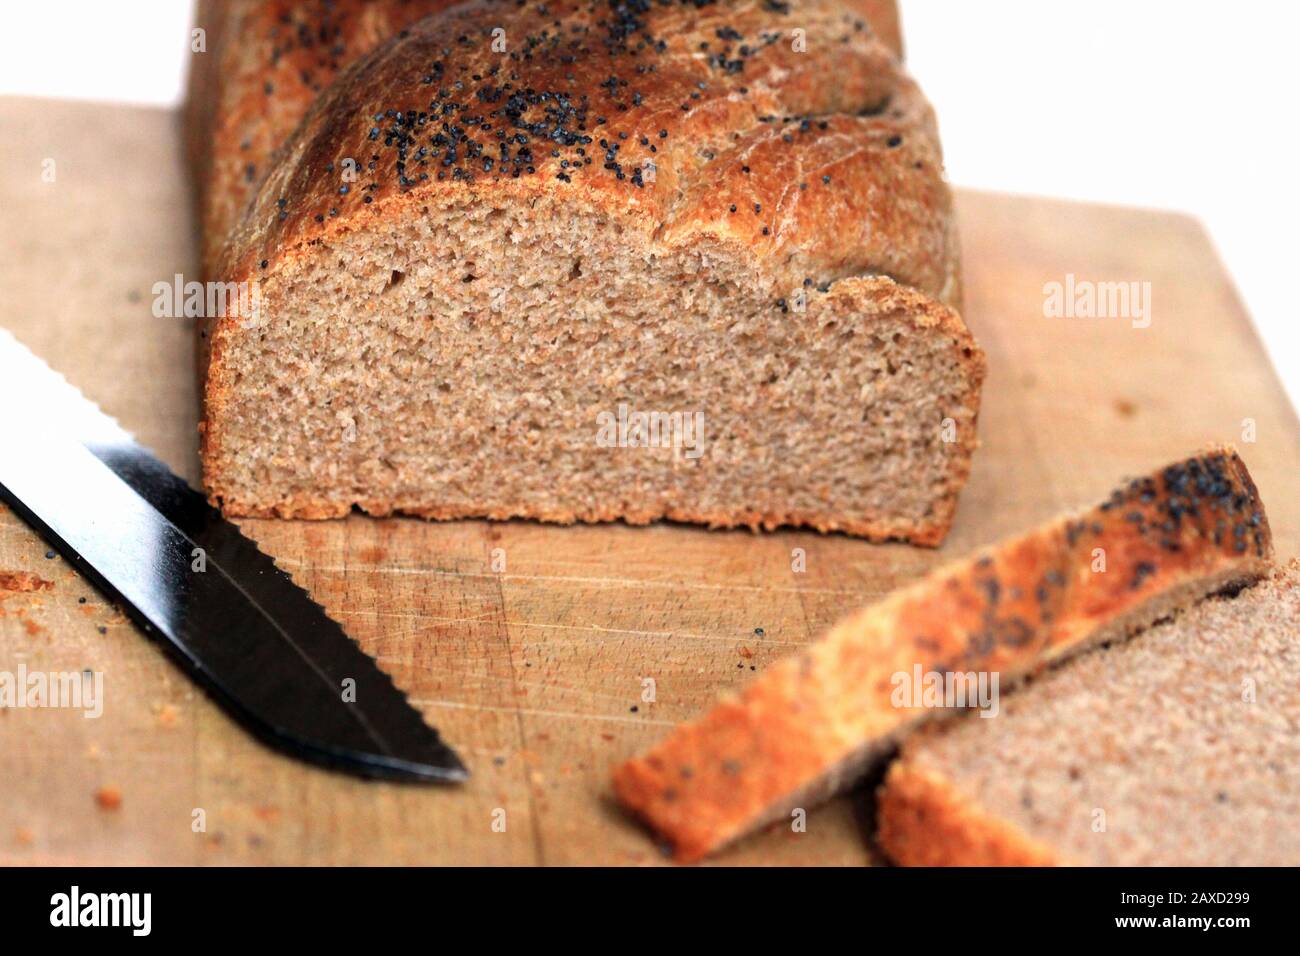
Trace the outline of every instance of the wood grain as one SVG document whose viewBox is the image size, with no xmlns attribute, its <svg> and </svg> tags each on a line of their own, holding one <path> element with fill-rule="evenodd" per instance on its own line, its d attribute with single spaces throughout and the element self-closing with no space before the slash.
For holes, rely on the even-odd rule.
<svg viewBox="0 0 1300 956">
<path fill-rule="evenodd" d="M 608 800 L 608 769 L 828 626 L 836 618 L 956 555 L 1105 494 L 1114 482 L 1213 441 L 1237 442 L 1257 479 L 1282 557 L 1300 551 L 1300 429 L 1231 284 L 1199 224 L 1180 215 L 962 192 L 968 321 L 990 355 L 979 455 L 950 540 L 938 552 L 802 533 L 711 532 L 678 526 L 554 528 L 530 524 L 352 519 L 327 523 L 248 521 L 242 525 L 373 654 L 471 764 L 473 780 L 457 790 L 360 782 L 283 759 L 248 738 L 13 515 L 0 513 L 0 571 L 30 571 L 53 583 L 52 590 L 0 592 L 0 670 L 102 670 L 107 702 L 99 720 L 66 710 L 0 710 L 0 863 L 627 864 L 663 862 L 654 844 Z M 0 325 L 9 329 L 188 477 L 195 478 L 196 403 L 188 324 L 151 316 L 152 283 L 197 272 L 176 118 L 161 111 L 6 99 L 0 106 L 8 146 L 0 158 Z M 861 864 L 870 860 L 860 811 L 851 795 L 810 813 L 806 834 L 779 827 L 745 841 L 716 862 L 724 864 Z M 1043 318 L 1043 285 L 1069 273 L 1090 280 L 1151 282 L 1153 323 Z M 110 810 L 95 800 L 102 786 L 120 789 L 121 806 Z M 792 550 L 806 552 L 806 572 L 792 571 Z M 1257 441 L 1242 440 L 1242 420 L 1255 421 Z M 55 160 L 55 181 L 41 179 L 45 159 Z M 643 701 L 643 680 L 654 680 L 656 700 Z M 205 811 L 206 830 L 193 830 L 193 810 Z M 496 810 L 505 810 L 505 833 L 492 829 Z M 505 570 L 492 570 L 494 548 L 505 556 Z M 40 416 L 36 405 L 3 413 Z"/>
</svg>

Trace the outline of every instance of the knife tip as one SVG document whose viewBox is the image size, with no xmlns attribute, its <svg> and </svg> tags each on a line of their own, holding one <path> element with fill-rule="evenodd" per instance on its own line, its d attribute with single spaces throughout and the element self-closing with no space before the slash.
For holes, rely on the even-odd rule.
<svg viewBox="0 0 1300 956">
<path fill-rule="evenodd" d="M 362 758 L 374 776 L 392 780 L 401 780 L 418 783 L 449 784 L 458 784 L 469 780 L 470 773 L 454 750 L 439 742 L 423 753 L 397 756 L 381 755 L 366 755 Z"/>
<path fill-rule="evenodd" d="M 453 752 L 448 751 L 442 763 L 429 763 L 421 764 L 415 769 L 414 776 L 425 782 L 435 783 L 458 784 L 467 781 L 470 777 L 470 773 Z"/>
</svg>

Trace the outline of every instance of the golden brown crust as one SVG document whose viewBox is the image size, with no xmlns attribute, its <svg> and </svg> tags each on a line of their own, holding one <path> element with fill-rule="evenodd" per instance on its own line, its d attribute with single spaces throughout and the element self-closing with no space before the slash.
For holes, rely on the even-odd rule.
<svg viewBox="0 0 1300 956">
<path fill-rule="evenodd" d="M 769 244 L 791 250 L 849 223 L 868 201 L 878 228 L 897 234 L 897 258 L 923 278 L 906 281 L 936 296 L 941 288 L 949 207 L 932 112 L 851 2 L 807 0 L 795 18 L 784 6 L 725 0 L 700 7 L 690 4 L 655 5 L 625 24 L 594 0 L 560 0 L 543 8 L 477 0 L 425 19 L 348 71 L 314 106 L 248 211 L 224 259 L 223 278 L 256 277 L 307 244 L 356 229 L 370 216 L 396 216 L 405 206 L 488 188 L 504 202 L 547 194 L 635 215 L 654 231 L 712 224 L 713 215 L 693 215 L 690 201 L 676 213 L 681 188 L 702 180 L 733 195 L 739 223 L 773 231 Z M 785 196 L 803 181 L 837 217 L 799 216 L 807 228 L 781 230 L 783 217 L 812 198 L 788 195 L 786 207 L 754 211 L 748 193 Z M 770 138 L 774 129 L 794 149 L 772 152 L 769 162 L 733 164 L 720 185 L 714 160 L 745 137 Z M 815 153 L 831 151 L 847 137 L 847 156 L 872 150 L 874 161 L 822 169 Z M 343 193 L 341 170 L 349 158 L 358 164 L 360 181 Z M 849 261 L 842 275 L 892 271 L 873 263 Z M 792 175 L 800 150 L 815 149 L 806 179 Z M 493 52 L 494 30 L 503 30 L 507 53 Z M 792 38 L 795 28 L 806 32 L 806 51 Z M 645 182 L 646 163 L 655 164 L 656 181 Z M 917 215 L 925 224 L 925 235 L 916 235 Z"/>
<path fill-rule="evenodd" d="M 728 696 L 699 720 L 681 726 L 661 745 L 616 769 L 613 787 L 622 801 L 674 844 L 679 860 L 699 859 L 810 792 L 829 789 L 851 776 L 859 762 L 935 712 L 892 704 L 893 676 L 917 668 L 938 673 L 997 672 L 1003 687 L 1102 638 L 1122 637 L 1161 611 L 1163 598 L 1260 576 L 1272 551 L 1268 523 L 1245 465 L 1231 448 L 1215 448 L 1121 487 L 1099 507 L 1055 522 L 939 570 L 837 625 L 828 636 L 794 657 L 778 663 L 738 694 Z"/>
<path fill-rule="evenodd" d="M 854 0 L 855 6 L 868 21 L 879 38 L 901 61 L 904 57 L 904 47 L 902 33 L 902 25 L 896 0 Z"/>
<path fill-rule="evenodd" d="M 221 77 L 219 51 L 223 48 L 230 5 L 216 0 L 199 0 L 196 12 L 195 30 L 202 30 L 203 50 L 192 50 L 187 95 L 184 110 L 184 136 L 187 160 L 190 168 L 196 215 L 195 222 L 202 242 L 205 213 L 212 178 L 213 144 L 212 136 L 220 93 Z"/>
<path fill-rule="evenodd" d="M 1058 866 L 1070 863 L 1047 845 L 1033 839 L 1008 821 L 987 813 L 958 792 L 946 776 L 915 767 L 901 760 L 892 764 L 876 801 L 879 816 L 878 843 L 893 861 L 904 866 Z"/>
<path fill-rule="evenodd" d="M 460 0 L 202 0 L 195 24 L 206 31 L 207 52 L 195 55 L 187 106 L 187 137 L 199 206 L 202 256 L 205 272 L 213 274 L 222 244 L 249 201 L 274 152 L 294 130 L 314 100 L 345 67 L 416 20 L 454 4 Z"/>
<path fill-rule="evenodd" d="M 283 144 L 316 99 L 342 69 L 418 20 L 461 2 L 457 0 L 199 0 L 195 27 L 205 30 L 205 51 L 194 56 L 186 107 L 187 146 L 195 187 L 205 271 L 214 272 L 220 249 L 255 190 L 275 150 Z M 883 43 L 901 58 L 902 44 L 896 0 L 852 0 L 851 4 L 874 28 Z"/>
</svg>

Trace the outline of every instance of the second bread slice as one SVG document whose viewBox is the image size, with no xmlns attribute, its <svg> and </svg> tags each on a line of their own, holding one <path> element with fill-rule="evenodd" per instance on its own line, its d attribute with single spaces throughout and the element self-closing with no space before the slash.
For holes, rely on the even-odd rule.
<svg viewBox="0 0 1300 956">
<path fill-rule="evenodd" d="M 1126 644 L 1083 657 L 1009 697 L 1000 720 L 956 720 L 910 737 L 890 770 L 878 799 L 880 845 L 897 864 L 928 865 L 1285 866 L 1300 863 L 1300 699 L 1295 690 L 1300 680 L 1300 563 L 1294 562 L 1232 598 L 1208 600 Z"/>
<path fill-rule="evenodd" d="M 897 674 L 998 674 L 1002 687 L 1087 647 L 1128 636 L 1175 609 L 1211 593 L 1258 579 L 1266 572 L 1271 551 L 1270 530 L 1250 475 L 1234 450 L 1218 447 L 1126 484 L 1098 507 L 1054 522 L 940 570 L 840 623 L 822 640 L 775 666 L 739 694 L 727 697 L 698 721 L 682 726 L 654 750 L 619 767 L 613 780 L 618 797 L 672 843 L 680 860 L 695 860 L 754 828 L 819 801 L 849 783 L 905 733 L 941 711 L 914 702 L 896 705 Z"/>
</svg>

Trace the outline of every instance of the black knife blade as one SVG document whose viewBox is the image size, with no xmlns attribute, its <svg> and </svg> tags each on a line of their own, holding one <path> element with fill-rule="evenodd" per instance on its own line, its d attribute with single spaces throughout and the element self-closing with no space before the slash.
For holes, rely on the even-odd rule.
<svg viewBox="0 0 1300 956">
<path fill-rule="evenodd" d="M 458 782 L 469 776 L 462 763 L 392 682 L 323 609 L 247 537 L 122 428 L 4 330 L 0 331 L 0 439 L 0 497 L 83 575 L 115 601 L 233 716 L 266 743 L 299 758 L 368 777 L 431 782 Z M 16 410 L 39 407 L 39 421 L 30 421 Z"/>
</svg>

